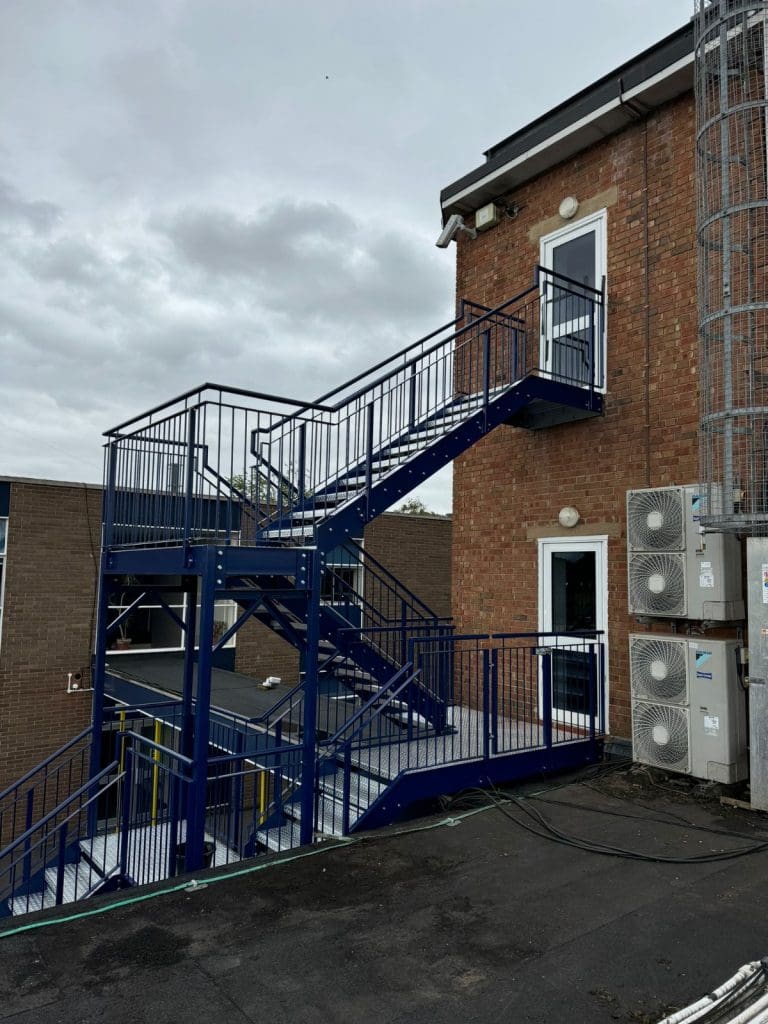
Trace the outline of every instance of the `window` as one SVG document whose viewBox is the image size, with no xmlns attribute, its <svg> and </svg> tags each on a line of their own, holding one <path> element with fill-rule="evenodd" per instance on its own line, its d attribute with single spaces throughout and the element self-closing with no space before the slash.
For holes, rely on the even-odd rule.
<svg viewBox="0 0 768 1024">
<path fill-rule="evenodd" d="M 187 622 L 190 595 L 180 589 L 181 578 L 157 577 L 153 579 L 144 577 L 140 585 L 149 590 L 156 587 L 156 593 L 148 595 L 122 623 L 110 643 L 110 651 L 181 651 L 184 646 L 184 633 L 178 624 L 167 612 L 157 597 L 162 599 L 182 621 Z M 227 600 L 215 601 L 214 620 L 214 643 L 218 641 L 235 621 L 237 614 L 236 603 Z M 123 589 L 117 587 L 111 592 L 109 600 L 110 620 L 114 620 L 124 609 L 132 604 L 136 596 L 136 585 L 128 581 Z M 199 630 L 200 616 L 200 607 L 198 603 L 196 621 L 196 634 Z M 227 649 L 235 646 L 234 635 L 224 644 Z"/>
<path fill-rule="evenodd" d="M 8 518 L 0 518 L 0 641 L 2 637 L 3 606 L 4 600 L 4 587 L 5 575 L 4 571 L 5 563 L 5 558 L 7 546 Z"/>
</svg>

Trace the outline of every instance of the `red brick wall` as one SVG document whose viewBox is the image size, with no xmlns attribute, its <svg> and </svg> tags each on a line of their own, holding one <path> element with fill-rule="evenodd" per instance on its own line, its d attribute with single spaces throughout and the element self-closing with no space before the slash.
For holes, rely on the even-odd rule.
<svg viewBox="0 0 768 1024">
<path fill-rule="evenodd" d="M 95 592 L 100 541 L 101 489 L 81 485 L 11 482 L 2 638 L 0 642 L 0 791 L 85 727 L 90 720 L 89 674 L 91 643 L 95 628 Z M 67 672 L 82 671 L 85 691 L 67 695 Z"/>
<path fill-rule="evenodd" d="M 451 567 L 450 560 L 452 520 L 443 517 L 385 513 L 365 528 L 365 550 L 385 567 L 439 616 L 451 616 Z"/>
<path fill-rule="evenodd" d="M 693 102 L 690 94 L 515 191 L 509 198 L 522 209 L 518 216 L 471 240 L 463 234 L 458 240 L 457 295 L 494 306 L 530 285 L 539 254 L 539 237 L 565 224 L 556 213 L 564 196 L 574 194 L 583 204 L 575 219 L 594 207 L 607 206 L 608 342 L 606 416 L 538 431 L 502 426 L 455 462 L 453 554 L 454 613 L 459 631 L 519 631 L 537 629 L 537 534 L 559 535 L 557 516 L 562 505 L 576 505 L 582 517 L 581 533 L 609 534 L 608 603 L 611 732 L 618 736 L 630 735 L 627 634 L 638 627 L 627 614 L 625 512 L 626 489 L 688 483 L 697 479 L 697 376 Z"/>
</svg>

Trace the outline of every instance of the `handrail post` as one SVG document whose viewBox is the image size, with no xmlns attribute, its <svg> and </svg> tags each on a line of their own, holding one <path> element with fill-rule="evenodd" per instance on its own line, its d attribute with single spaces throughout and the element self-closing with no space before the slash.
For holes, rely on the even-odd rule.
<svg viewBox="0 0 768 1024">
<path fill-rule="evenodd" d="M 490 337 L 491 333 L 490 329 L 483 331 L 483 403 L 487 414 L 489 401 L 490 381 Z"/>
<path fill-rule="evenodd" d="M 348 835 L 350 828 L 351 779 L 351 742 L 347 742 L 344 752 L 343 773 L 343 794 L 342 817 L 342 835 Z"/>
<path fill-rule="evenodd" d="M 598 714 L 599 728 L 602 735 L 606 732 L 605 711 L 605 644 L 603 640 L 599 641 L 599 679 Z"/>
<path fill-rule="evenodd" d="M 589 737 L 592 744 L 594 744 L 596 733 L 597 689 L 596 654 L 594 644 L 587 644 L 589 669 L 588 673 L 589 723 Z"/>
<path fill-rule="evenodd" d="M 116 478 L 117 474 L 117 441 L 113 440 L 108 443 L 107 466 L 107 485 L 104 497 L 104 545 L 105 549 L 111 548 L 113 541 L 113 534 L 115 522 Z"/>
<path fill-rule="evenodd" d="M 134 755 L 132 746 L 126 749 L 126 768 L 123 778 L 122 807 L 122 816 L 119 860 L 121 881 L 123 885 L 128 875 L 128 859 L 129 837 L 131 822 L 132 787 Z"/>
<path fill-rule="evenodd" d="M 367 500 L 370 512 L 370 506 L 372 483 L 373 448 L 374 438 L 374 415 L 375 409 L 374 402 L 370 401 L 366 408 L 366 443 L 365 474 L 365 481 Z"/>
<path fill-rule="evenodd" d="M 542 670 L 542 701 L 543 743 L 546 750 L 551 750 L 552 746 L 553 730 L 552 685 L 552 663 L 553 653 L 550 649 L 542 654 L 543 661 Z"/>
<path fill-rule="evenodd" d="M 298 478 L 296 484 L 297 490 L 295 507 L 299 510 L 303 510 L 305 499 L 306 448 L 306 423 L 302 422 L 298 428 L 298 445 L 297 472 Z"/>
<path fill-rule="evenodd" d="M 498 724 L 499 720 L 498 703 L 498 688 L 499 684 L 498 661 L 499 649 L 495 647 L 491 650 L 490 683 L 490 694 L 491 698 L 490 713 L 490 722 L 491 730 L 490 734 L 491 748 L 491 753 L 498 754 Z"/>
<path fill-rule="evenodd" d="M 490 651 L 485 647 L 482 651 L 482 712 L 483 722 L 482 753 L 483 759 L 487 760 L 490 755 L 490 691 L 491 687 L 490 674 Z"/>
<path fill-rule="evenodd" d="M 59 829 L 59 838 L 57 858 L 57 871 L 55 895 L 55 905 L 60 907 L 63 903 L 64 889 L 64 874 L 66 859 L 67 822 L 63 821 Z"/>
<path fill-rule="evenodd" d="M 188 545 L 191 539 L 193 516 L 194 468 L 196 431 L 196 421 L 197 413 L 195 408 L 188 410 L 188 421 L 186 455 L 186 472 L 184 505 L 183 544 Z"/>
<path fill-rule="evenodd" d="M 409 385 L 409 416 L 408 421 L 409 429 L 414 429 L 416 418 L 416 362 L 411 365 Z"/>
<path fill-rule="evenodd" d="M 307 554 L 310 560 L 309 569 L 310 580 L 307 595 L 307 621 L 303 713 L 303 741 L 301 779 L 301 814 L 300 833 L 302 846 L 311 843 L 313 838 L 316 777 L 316 739 L 318 687 L 320 597 L 321 581 L 321 553 L 316 550 Z"/>
</svg>

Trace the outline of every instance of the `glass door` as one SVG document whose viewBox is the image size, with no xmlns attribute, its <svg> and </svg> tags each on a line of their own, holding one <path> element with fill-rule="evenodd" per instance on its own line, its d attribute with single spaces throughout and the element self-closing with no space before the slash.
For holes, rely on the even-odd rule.
<svg viewBox="0 0 768 1024">
<path fill-rule="evenodd" d="M 541 240 L 540 262 L 543 267 L 554 272 L 555 277 L 544 274 L 542 278 L 541 326 L 541 367 L 555 379 L 582 386 L 601 385 L 604 362 L 603 320 L 595 300 L 594 290 L 601 290 L 605 271 L 605 213 L 601 212 L 557 231 Z"/>
<path fill-rule="evenodd" d="M 558 538 L 542 540 L 540 544 L 540 630 L 545 633 L 564 634 L 606 630 L 606 539 L 568 540 Z M 551 658 L 553 720 L 578 727 L 587 726 L 590 707 L 597 707 L 597 694 L 590 692 L 590 675 L 589 652 L 580 647 L 576 637 L 571 642 L 563 636 L 543 640 L 544 645 L 553 647 Z"/>
</svg>

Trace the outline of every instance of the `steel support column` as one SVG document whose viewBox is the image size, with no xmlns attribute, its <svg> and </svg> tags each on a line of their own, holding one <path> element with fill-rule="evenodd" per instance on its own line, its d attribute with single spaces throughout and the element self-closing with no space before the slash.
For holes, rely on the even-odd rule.
<svg viewBox="0 0 768 1024">
<path fill-rule="evenodd" d="M 200 583 L 200 619 L 197 664 L 197 690 L 194 711 L 193 762 L 188 799 L 185 867 L 187 871 L 199 870 L 203 864 L 210 722 L 210 709 L 214 602 L 217 582 L 216 549 L 209 547 L 206 552 Z"/>
<path fill-rule="evenodd" d="M 312 842 L 314 830 L 314 813 L 316 773 L 316 734 L 320 624 L 320 600 L 322 555 L 317 549 L 307 552 L 308 559 L 307 572 L 307 622 L 304 685 L 302 773 L 301 784 L 301 844 L 308 844 Z"/>
</svg>

